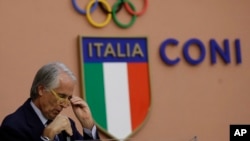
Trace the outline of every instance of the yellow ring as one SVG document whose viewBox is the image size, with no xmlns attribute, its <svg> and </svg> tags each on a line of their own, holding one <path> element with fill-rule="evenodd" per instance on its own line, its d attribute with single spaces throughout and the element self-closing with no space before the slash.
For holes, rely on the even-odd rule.
<svg viewBox="0 0 250 141">
<path fill-rule="evenodd" d="M 91 0 L 88 4 L 86 10 L 86 16 L 90 24 L 91 24 L 96 27 L 103 27 L 109 23 L 112 17 L 111 13 L 109 13 L 108 12 L 107 17 L 103 23 L 97 23 L 91 18 L 90 13 L 91 6 L 92 6 L 95 1 L 96 3 L 96 0 Z M 97 1 L 103 3 L 107 10 L 110 11 L 111 11 L 111 8 L 106 0 L 99 0 Z"/>
</svg>

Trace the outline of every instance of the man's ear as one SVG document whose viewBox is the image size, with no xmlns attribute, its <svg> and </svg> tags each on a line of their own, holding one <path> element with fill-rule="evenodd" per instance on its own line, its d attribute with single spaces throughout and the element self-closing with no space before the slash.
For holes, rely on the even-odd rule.
<svg viewBox="0 0 250 141">
<path fill-rule="evenodd" d="M 45 87 L 41 85 L 40 84 L 37 88 L 37 93 L 38 91 L 39 96 L 42 96 L 45 90 Z"/>
</svg>

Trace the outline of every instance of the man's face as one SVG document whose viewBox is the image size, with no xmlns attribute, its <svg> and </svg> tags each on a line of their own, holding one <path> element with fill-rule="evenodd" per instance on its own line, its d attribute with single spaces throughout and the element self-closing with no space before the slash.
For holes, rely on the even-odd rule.
<svg viewBox="0 0 250 141">
<path fill-rule="evenodd" d="M 75 85 L 75 83 L 67 74 L 63 73 L 62 72 L 59 76 L 59 87 L 49 90 L 44 88 L 43 90 L 39 91 L 40 98 L 39 96 L 38 100 L 39 102 L 38 107 L 42 112 L 45 117 L 52 120 L 65 108 L 71 105 L 70 104 L 69 100 L 71 96 L 72 97 Z"/>
</svg>

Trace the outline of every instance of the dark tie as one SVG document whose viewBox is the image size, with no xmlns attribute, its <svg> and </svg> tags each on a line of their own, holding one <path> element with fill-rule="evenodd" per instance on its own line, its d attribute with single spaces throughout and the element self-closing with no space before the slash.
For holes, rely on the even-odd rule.
<svg viewBox="0 0 250 141">
<path fill-rule="evenodd" d="M 49 125 L 52 121 L 53 120 L 47 120 L 46 125 Z"/>
</svg>

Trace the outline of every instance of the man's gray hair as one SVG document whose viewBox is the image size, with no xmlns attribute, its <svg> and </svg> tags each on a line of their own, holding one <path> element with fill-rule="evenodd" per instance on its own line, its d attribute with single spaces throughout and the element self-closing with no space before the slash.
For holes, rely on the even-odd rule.
<svg viewBox="0 0 250 141">
<path fill-rule="evenodd" d="M 65 72 L 67 74 L 71 77 L 73 81 L 76 81 L 76 78 L 70 69 L 64 64 L 60 62 L 55 62 L 44 65 L 40 68 L 36 74 L 34 79 L 32 85 L 30 92 L 30 96 L 32 100 L 36 99 L 37 98 L 39 94 L 38 93 L 38 86 L 44 86 L 44 87 L 49 89 L 53 89 L 59 86 L 59 81 L 58 76 L 61 72 Z"/>
</svg>

